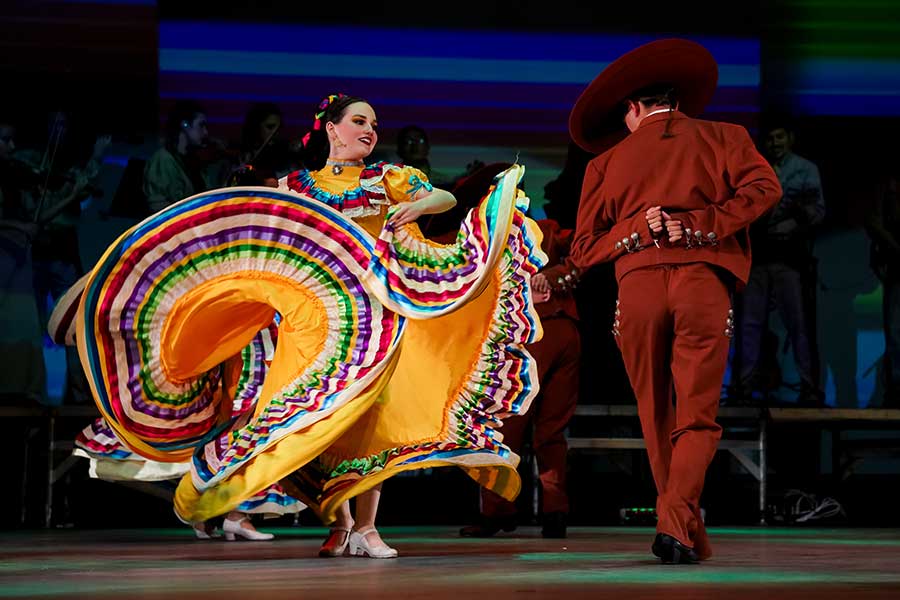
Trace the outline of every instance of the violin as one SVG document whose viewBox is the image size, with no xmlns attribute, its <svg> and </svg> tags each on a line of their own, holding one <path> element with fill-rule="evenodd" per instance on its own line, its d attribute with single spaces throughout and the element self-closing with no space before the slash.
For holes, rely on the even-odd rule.
<svg viewBox="0 0 900 600">
<path fill-rule="evenodd" d="M 29 163 L 13 157 L 10 157 L 5 160 L 4 176 L 9 179 L 9 183 L 19 189 L 29 189 L 42 185 L 46 177 L 46 173 L 43 172 Z"/>
<path fill-rule="evenodd" d="M 72 200 L 81 201 L 88 197 L 102 197 L 104 193 L 103 189 L 85 181 L 80 181 L 77 176 L 70 174 L 57 174 L 37 168 L 28 162 L 17 159 L 10 159 L 4 163 L 3 176 L 5 183 L 22 192 L 29 192 L 38 199 L 38 206 L 34 212 L 34 221 L 38 222 L 38 217 L 45 203 L 45 195 L 48 190 L 57 190 L 66 185 L 79 186 L 71 191 L 78 189 L 78 194 Z"/>
<path fill-rule="evenodd" d="M 190 151 L 194 158 L 202 164 L 207 164 L 220 161 L 239 162 L 240 158 L 240 152 L 236 149 L 229 148 L 221 140 L 210 138 L 208 142 L 200 147 L 196 147 Z"/>
<path fill-rule="evenodd" d="M 56 189 L 67 183 L 77 183 L 77 177 L 69 173 L 54 172 L 49 168 L 41 168 L 31 163 L 11 156 L 7 161 L 7 174 L 20 189 L 32 189 L 45 186 L 49 189 Z M 92 185 L 85 189 L 93 189 Z"/>
</svg>

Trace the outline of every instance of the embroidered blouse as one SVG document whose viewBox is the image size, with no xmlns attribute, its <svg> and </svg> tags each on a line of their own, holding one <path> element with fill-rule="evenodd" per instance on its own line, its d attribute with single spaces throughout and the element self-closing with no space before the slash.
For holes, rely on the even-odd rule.
<svg viewBox="0 0 900 600">
<path fill-rule="evenodd" d="M 291 173 L 279 182 L 279 189 L 295 191 L 319 200 L 358 222 L 369 232 L 377 235 L 383 225 L 387 210 L 391 205 L 414 200 L 417 193 L 423 189 L 430 192 L 433 188 L 425 174 L 413 167 L 396 165 L 386 162 L 380 162 L 366 167 L 343 167 L 342 173 L 334 174 L 329 166 L 317 171 L 302 170 Z"/>
</svg>

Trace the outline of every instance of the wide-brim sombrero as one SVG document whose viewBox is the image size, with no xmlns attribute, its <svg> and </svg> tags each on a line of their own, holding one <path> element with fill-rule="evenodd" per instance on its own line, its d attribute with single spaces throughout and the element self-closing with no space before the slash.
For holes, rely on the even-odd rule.
<svg viewBox="0 0 900 600">
<path fill-rule="evenodd" d="M 628 52 L 610 64 L 590 83 L 577 100 L 570 114 L 569 129 L 572 139 L 586 151 L 598 154 L 605 151 L 623 139 L 627 133 L 622 119 L 624 112 L 621 104 L 634 92 L 655 84 L 667 83 L 673 86 L 679 104 L 678 109 L 689 116 L 695 117 L 701 114 L 714 94 L 718 79 L 718 66 L 712 54 L 703 46 L 693 41 L 678 38 L 659 40 L 646 44 Z"/>
</svg>

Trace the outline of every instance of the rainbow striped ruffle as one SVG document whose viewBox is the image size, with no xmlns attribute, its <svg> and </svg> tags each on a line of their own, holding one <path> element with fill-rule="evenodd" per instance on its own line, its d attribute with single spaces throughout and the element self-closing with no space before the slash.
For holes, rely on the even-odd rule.
<svg viewBox="0 0 900 600">
<path fill-rule="evenodd" d="M 456 244 L 445 246 L 432 243 L 421 237 L 417 228 L 402 228 L 396 231 L 390 225 L 386 225 L 375 245 L 373 257 L 365 283 L 386 307 L 409 318 L 434 318 L 456 310 L 483 290 L 502 254 L 512 248 L 522 245 L 528 250 L 519 262 L 525 271 L 516 282 L 524 287 L 526 277 L 541 251 L 528 241 L 536 232 L 523 230 L 529 199 L 518 193 L 516 187 L 523 172 L 514 167 L 498 175 L 495 187 L 461 225 Z M 526 232 L 523 245 L 517 236 Z"/>
<path fill-rule="evenodd" d="M 74 455 L 90 460 L 89 473 L 91 477 L 111 481 L 127 481 L 160 482 L 178 480 L 190 471 L 190 461 L 176 463 L 151 460 L 134 453 L 122 443 L 103 418 L 99 418 L 87 426 L 76 437 Z M 240 354 L 239 375 L 233 394 L 233 410 L 236 416 L 251 413 L 258 400 L 266 370 L 271 361 L 277 337 L 277 328 L 274 323 L 261 331 Z M 305 505 L 287 494 L 280 485 L 274 484 L 245 501 L 237 508 L 240 512 L 272 515 L 296 513 L 304 509 Z M 81 294 L 67 293 L 68 300 L 59 302 L 55 310 L 67 314 L 71 310 L 66 304 L 73 303 L 77 306 Z M 171 491 L 169 486 L 164 486 L 164 494 Z"/>
<path fill-rule="evenodd" d="M 382 368 L 385 360 L 393 350 L 403 327 L 398 316 L 380 309 L 377 302 L 361 284 L 370 253 L 365 234 L 357 230 L 350 220 L 318 202 L 267 190 L 230 189 L 200 195 L 181 202 L 148 219 L 116 241 L 96 267 L 86 288 L 77 338 L 83 363 L 88 367 L 98 406 L 117 435 L 136 452 L 154 460 L 179 461 L 191 456 L 193 449 L 217 438 L 232 425 L 232 409 L 217 395 L 223 371 L 197 364 L 194 375 L 170 376 L 161 361 L 165 322 L 187 292 L 210 283 L 228 285 L 263 275 L 304 286 L 318 297 L 327 298 L 332 312 L 329 350 L 286 389 L 279 390 L 260 417 L 237 436 L 249 445 L 274 441 L 348 399 Z M 251 339 L 227 339 L 215 349 L 224 357 L 233 356 L 249 343 Z M 260 319 L 270 323 L 276 310 L 289 313 L 290 307 L 273 307 L 258 312 Z M 247 449 L 225 459 L 240 463 L 249 454 Z"/>
<path fill-rule="evenodd" d="M 87 273 L 78 279 L 57 301 L 48 320 L 48 334 L 55 344 L 73 346 L 75 345 L 75 331 L 78 309 L 83 292 L 91 273 Z"/>
</svg>

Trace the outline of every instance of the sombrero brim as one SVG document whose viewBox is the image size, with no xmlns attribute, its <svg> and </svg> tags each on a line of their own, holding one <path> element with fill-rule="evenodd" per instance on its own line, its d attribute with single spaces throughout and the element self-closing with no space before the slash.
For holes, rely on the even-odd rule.
<svg viewBox="0 0 900 600">
<path fill-rule="evenodd" d="M 666 83 L 674 87 L 680 111 L 692 117 L 700 115 L 712 98 L 718 81 L 718 67 L 711 53 L 698 43 L 682 39 L 666 39 L 652 42 L 630 51 L 607 66 L 586 88 L 576 102 L 570 114 L 569 129 L 572 139 L 586 151 L 598 154 L 608 149 L 623 139 L 627 133 L 622 120 L 622 103 L 632 93 L 653 84 Z"/>
</svg>

